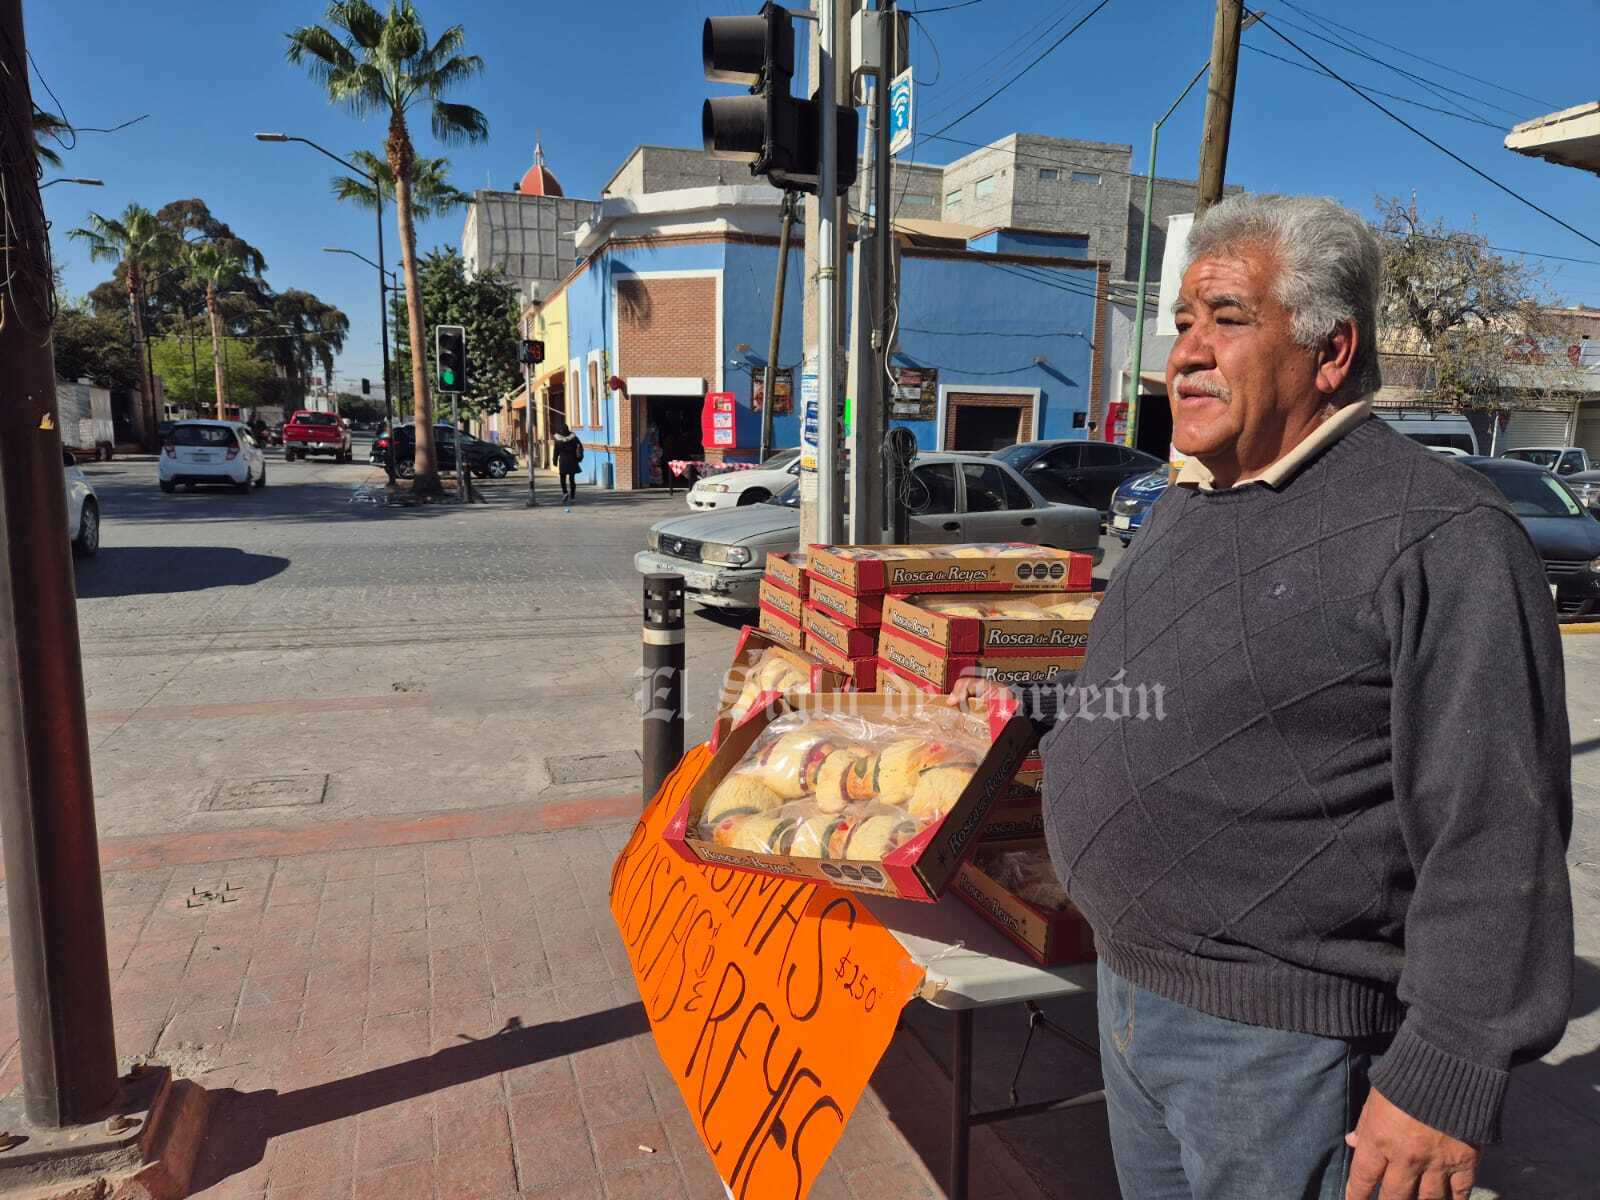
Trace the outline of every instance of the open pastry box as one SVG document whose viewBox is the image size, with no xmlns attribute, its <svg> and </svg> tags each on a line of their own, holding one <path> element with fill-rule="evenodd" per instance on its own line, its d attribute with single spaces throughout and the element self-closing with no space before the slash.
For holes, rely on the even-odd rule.
<svg viewBox="0 0 1600 1200">
<path fill-rule="evenodd" d="M 931 903 L 949 887 L 996 801 L 1012 789 L 1018 768 L 1036 744 L 1036 734 L 1012 697 L 995 695 L 956 706 L 941 698 L 850 693 L 790 694 L 760 709 L 751 719 L 729 730 L 666 829 L 666 840 L 689 861 L 790 878 L 809 879 L 857 890 Z"/>
<path fill-rule="evenodd" d="M 790 690 L 815 693 L 841 691 L 847 683 L 846 677 L 802 651 L 794 650 L 759 629 L 745 625 L 726 676 L 710 738 L 710 746 L 714 751 L 731 728 Z M 766 671 L 765 678 L 752 680 L 749 673 L 757 669 Z"/>
<path fill-rule="evenodd" d="M 985 868 L 997 856 L 1012 852 L 1036 853 L 1043 850 L 1043 837 L 1031 837 L 1008 842 L 984 842 L 979 853 L 961 864 L 954 888 L 960 897 L 1036 961 L 1048 967 L 1090 961 L 1095 957 L 1092 930 L 1075 907 L 1048 908 L 1032 902 L 1013 892 Z"/>
<path fill-rule="evenodd" d="M 1023 543 L 981 543 L 971 544 L 904 546 L 810 546 L 806 571 L 814 578 L 859 595 L 878 593 L 1054 591 L 1087 591 L 1091 585 L 1093 562 L 1089 555 Z"/>
</svg>

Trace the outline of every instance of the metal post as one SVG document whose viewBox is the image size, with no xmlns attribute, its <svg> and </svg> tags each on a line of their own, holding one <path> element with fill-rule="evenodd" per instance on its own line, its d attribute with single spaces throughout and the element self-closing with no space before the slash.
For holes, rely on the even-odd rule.
<svg viewBox="0 0 1600 1200">
<path fill-rule="evenodd" d="M 837 424 L 839 417 L 837 368 L 839 343 L 837 295 L 838 283 L 837 173 L 839 155 L 837 110 L 838 22 L 835 4 L 828 0 L 817 5 L 819 49 L 819 141 L 818 332 L 818 541 L 837 544 L 842 538 L 842 522 Z"/>
<path fill-rule="evenodd" d="M 786 191 L 783 197 L 778 252 L 778 260 L 768 356 L 764 374 L 764 393 L 758 461 L 765 462 L 772 454 L 773 407 L 775 398 L 785 296 L 790 237 L 796 199 L 796 192 Z"/>
<path fill-rule="evenodd" d="M 529 475 L 527 508 L 537 507 L 536 487 L 534 382 L 531 364 L 524 363 L 525 429 L 526 454 Z"/>
<path fill-rule="evenodd" d="M 965 1007 L 954 1012 L 951 1071 L 952 1101 L 948 1176 L 946 1188 L 949 1200 L 967 1200 L 969 1192 L 969 1167 L 972 1066 L 973 1010 Z"/>
<path fill-rule="evenodd" d="M 683 680 L 685 656 L 684 608 L 684 578 L 671 573 L 646 574 L 643 581 L 642 762 L 642 799 L 648 806 L 666 778 L 682 758 L 684 750 Z"/>
<path fill-rule="evenodd" d="M 853 544 L 877 543 L 880 535 L 871 532 L 871 506 L 865 497 L 876 476 L 874 466 L 879 460 L 875 453 L 869 463 L 868 447 L 877 445 L 868 432 L 873 418 L 869 396 L 874 370 L 870 348 L 873 315 L 871 270 L 877 256 L 873 249 L 875 232 L 869 233 L 865 219 L 857 222 L 857 233 L 851 265 L 851 310 L 847 344 L 846 405 L 852 409 L 852 421 L 846 437 L 850 452 L 846 473 L 847 516 L 846 527 L 848 541 Z M 876 141 L 876 96 L 868 106 L 868 119 L 861 164 L 862 196 L 875 195 L 872 187 Z"/>
<path fill-rule="evenodd" d="M 0 582 L 0 838 L 3 844 L 25 1112 L 31 1122 L 50 1129 L 87 1122 L 115 1099 L 118 1086 L 104 920 L 73 573 L 68 544 L 53 361 L 46 336 L 50 326 L 48 240 L 37 193 L 34 140 L 17 121 L 0 128 L 0 220 L 7 232 L 10 281 L 4 322 L 0 324 L 0 361 L 6 364 L 0 396 L 0 545 L 5 557 Z M 32 112 L 20 0 L 0 0 L 0 108 L 11 114 Z"/>
<path fill-rule="evenodd" d="M 873 377 L 871 391 L 876 407 L 871 460 L 880 465 L 878 478 L 870 493 L 874 507 L 874 540 L 890 522 L 887 476 L 883 471 L 885 440 L 891 421 L 890 367 L 892 314 L 899 300 L 894 270 L 894 242 L 892 200 L 893 171 L 890 150 L 890 86 L 899 69 L 902 19 L 895 12 L 895 0 L 878 0 L 883 22 L 882 72 L 876 94 L 877 124 L 876 128 L 878 173 L 875 177 L 874 220 L 875 281 L 875 314 L 872 361 Z"/>
<path fill-rule="evenodd" d="M 459 416 L 459 393 L 451 392 L 452 444 L 455 461 L 458 489 L 458 502 L 467 503 L 470 499 L 467 489 L 462 438 Z"/>
</svg>

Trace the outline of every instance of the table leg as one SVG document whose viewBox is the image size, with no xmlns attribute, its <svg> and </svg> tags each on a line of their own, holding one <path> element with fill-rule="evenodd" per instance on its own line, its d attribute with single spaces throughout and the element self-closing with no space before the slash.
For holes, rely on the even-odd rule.
<svg viewBox="0 0 1600 1200">
<path fill-rule="evenodd" d="M 973 1009 L 959 1009 L 954 1012 L 953 1042 L 951 1070 L 952 1104 L 947 1194 L 950 1200 L 967 1200 L 969 1183 L 969 1168 L 973 1025 Z"/>
</svg>

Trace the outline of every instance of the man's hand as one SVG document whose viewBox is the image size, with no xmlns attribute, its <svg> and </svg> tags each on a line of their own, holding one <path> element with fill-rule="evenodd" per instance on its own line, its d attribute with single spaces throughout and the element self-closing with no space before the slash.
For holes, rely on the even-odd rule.
<svg viewBox="0 0 1600 1200">
<path fill-rule="evenodd" d="M 1355 1150 L 1344 1200 L 1372 1200 L 1375 1191 L 1379 1200 L 1469 1200 L 1481 1151 L 1415 1119 L 1372 1089 L 1364 1106 L 1355 1131 L 1345 1136 L 1347 1143 Z"/>
</svg>

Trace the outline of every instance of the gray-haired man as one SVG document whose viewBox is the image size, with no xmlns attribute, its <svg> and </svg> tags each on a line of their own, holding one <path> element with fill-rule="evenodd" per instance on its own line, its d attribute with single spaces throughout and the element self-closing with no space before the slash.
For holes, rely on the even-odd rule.
<svg viewBox="0 0 1600 1200">
<path fill-rule="evenodd" d="M 1098 935 L 1102 1043 L 1114 1153 L 1125 1198 L 1465 1200 L 1483 1143 L 1495 1140 L 1509 1068 L 1552 1047 L 1565 1026 L 1573 934 L 1564 849 L 1571 822 L 1570 758 L 1560 643 L 1538 556 L 1499 494 L 1480 476 L 1404 439 L 1370 415 L 1368 397 L 1380 383 L 1374 335 L 1381 253 L 1367 225 L 1330 200 L 1236 196 L 1213 208 L 1193 227 L 1167 375 L 1176 446 L 1190 462 L 1155 508 L 1109 586 L 1079 683 L 1165 684 L 1165 721 L 1065 722 L 1047 743 L 1047 821 L 1054 861 Z"/>
</svg>

